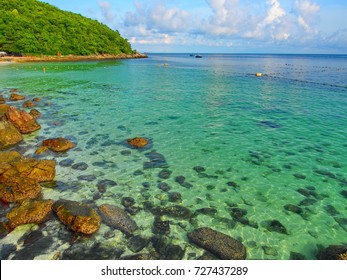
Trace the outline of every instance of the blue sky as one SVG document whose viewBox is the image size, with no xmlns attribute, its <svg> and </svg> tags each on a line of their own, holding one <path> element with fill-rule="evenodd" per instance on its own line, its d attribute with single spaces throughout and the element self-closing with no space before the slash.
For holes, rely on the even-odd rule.
<svg viewBox="0 0 347 280">
<path fill-rule="evenodd" d="M 75 12 L 100 21 L 106 24 L 113 29 L 119 30 L 122 36 L 128 38 L 134 48 L 141 52 L 212 52 L 235 53 L 245 52 L 278 53 L 347 53 L 347 0 L 217 0 L 93 0 L 44 0 L 46 2 L 64 10 Z"/>
</svg>

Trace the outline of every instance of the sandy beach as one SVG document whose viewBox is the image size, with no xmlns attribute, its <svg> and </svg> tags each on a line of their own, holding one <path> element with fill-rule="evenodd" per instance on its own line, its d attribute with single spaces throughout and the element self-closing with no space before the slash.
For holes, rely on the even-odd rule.
<svg viewBox="0 0 347 280">
<path fill-rule="evenodd" d="M 143 54 L 139 53 L 128 55 L 129 54 L 110 55 L 106 54 L 102 55 L 78 56 L 74 55 L 60 56 L 45 56 L 47 55 L 39 56 L 30 56 L 16 57 L 10 56 L 0 57 L 0 65 L 5 65 L 10 63 L 14 63 L 37 62 L 45 62 L 68 61 L 83 61 L 106 60 L 129 59 L 143 58 L 147 58 L 147 56 Z"/>
</svg>

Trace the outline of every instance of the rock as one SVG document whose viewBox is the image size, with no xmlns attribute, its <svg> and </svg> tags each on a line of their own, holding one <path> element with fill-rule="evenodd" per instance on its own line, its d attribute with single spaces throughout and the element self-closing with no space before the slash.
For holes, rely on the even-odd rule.
<svg viewBox="0 0 347 280">
<path fill-rule="evenodd" d="M 5 115 L 6 117 L 6 114 L 10 106 L 6 104 L 0 104 L 0 119 L 2 119 Z"/>
<path fill-rule="evenodd" d="M 104 204 L 99 207 L 103 222 L 109 226 L 117 229 L 129 236 L 132 236 L 134 232 L 138 227 L 136 223 L 125 211 L 120 208 L 116 206 L 107 204 Z"/>
<path fill-rule="evenodd" d="M 39 195 L 41 191 L 41 187 L 36 180 L 31 179 L 26 177 L 19 177 L 14 177 L 6 178 L 6 182 L 3 178 L 1 183 L 0 181 L 0 199 L 6 202 L 18 202 L 29 198 L 34 199 Z"/>
<path fill-rule="evenodd" d="M 290 252 L 290 258 L 288 259 L 293 260 L 306 260 L 305 256 L 303 254 L 295 252 Z"/>
<path fill-rule="evenodd" d="M 151 210 L 154 215 L 161 216 L 166 215 L 170 217 L 178 218 L 183 219 L 189 219 L 193 217 L 195 215 L 189 209 L 183 206 L 179 205 L 172 205 L 174 206 L 160 207 L 155 207 Z"/>
<path fill-rule="evenodd" d="M 42 142 L 43 146 L 47 147 L 53 151 L 56 152 L 64 152 L 70 149 L 75 147 L 76 145 L 70 141 L 64 138 L 52 138 L 54 139 L 49 139 L 45 140 Z"/>
<path fill-rule="evenodd" d="M 54 160 L 39 160 L 31 158 L 17 158 L 12 161 L 5 164 L 0 164 L 0 182 L 5 182 L 8 178 L 13 177 L 18 177 L 29 178 L 34 180 L 38 182 L 44 182 L 53 180 L 55 176 L 55 166 L 56 164 Z"/>
<path fill-rule="evenodd" d="M 139 252 L 148 245 L 149 241 L 148 239 L 143 238 L 140 236 L 132 236 L 134 237 L 130 237 L 128 241 L 127 246 L 132 252 L 137 253 Z"/>
<path fill-rule="evenodd" d="M 275 129 L 279 128 L 283 127 L 282 126 L 272 121 L 264 120 L 266 121 L 260 121 L 257 123 L 258 125 L 266 127 Z"/>
<path fill-rule="evenodd" d="M 35 152 L 35 154 L 40 155 L 48 151 L 50 149 L 48 147 L 42 146 L 38 148 Z"/>
<path fill-rule="evenodd" d="M 0 152 L 0 164 L 3 163 L 8 163 L 21 158 L 21 154 L 16 151 L 2 151 L 4 152 Z M 1 164 L 0 167 L 1 169 Z"/>
<path fill-rule="evenodd" d="M 6 215 L 8 220 L 8 224 L 10 228 L 14 228 L 20 225 L 33 223 L 38 224 L 44 222 L 51 211 L 54 200 L 24 200 L 20 205 L 15 207 Z"/>
<path fill-rule="evenodd" d="M 94 175 L 81 175 L 76 178 L 81 181 L 86 181 L 90 182 L 95 180 L 96 178 L 96 176 Z"/>
<path fill-rule="evenodd" d="M 138 137 L 134 137 L 136 138 L 129 139 L 128 138 L 127 143 L 132 147 L 137 149 L 146 147 L 149 143 L 149 142 L 146 138 Z"/>
<path fill-rule="evenodd" d="M 29 113 L 35 120 L 39 118 L 41 115 L 41 114 L 38 110 L 34 109 L 31 109 Z"/>
<path fill-rule="evenodd" d="M 42 100 L 42 99 L 38 97 L 36 97 L 32 99 L 32 101 L 37 102 L 43 101 Z"/>
<path fill-rule="evenodd" d="M 347 190 L 342 190 L 340 193 L 343 197 L 347 199 Z"/>
<path fill-rule="evenodd" d="M 4 104 L 6 101 L 4 97 L 2 96 L 0 96 L 0 104 Z"/>
<path fill-rule="evenodd" d="M 17 129 L 11 122 L 5 121 L 0 121 L 0 150 L 4 150 L 9 148 L 17 144 L 23 140 L 23 136 L 21 134 Z"/>
<path fill-rule="evenodd" d="M 155 168 L 168 168 L 168 164 L 166 161 L 165 157 L 161 154 L 155 151 L 151 151 L 151 152 L 145 154 L 145 156 L 151 161 L 143 163 L 144 169 Z"/>
<path fill-rule="evenodd" d="M 82 171 L 87 169 L 88 168 L 88 164 L 83 162 L 78 163 L 74 164 L 70 167 L 76 170 L 78 170 Z"/>
<path fill-rule="evenodd" d="M 15 101 L 24 100 L 25 98 L 25 96 L 15 93 L 12 93 L 10 96 L 10 101 Z"/>
<path fill-rule="evenodd" d="M 277 256 L 278 254 L 277 250 L 275 248 L 268 246 L 262 246 L 262 248 L 265 254 L 268 255 L 273 256 Z"/>
<path fill-rule="evenodd" d="M 162 221 L 159 217 L 155 218 L 152 229 L 152 231 L 154 234 L 169 235 L 170 233 L 170 222 L 168 221 Z"/>
<path fill-rule="evenodd" d="M 206 169 L 204 167 L 200 166 L 196 166 L 192 169 L 198 173 L 201 173 L 206 171 Z"/>
<path fill-rule="evenodd" d="M 2 260 L 6 260 L 12 253 L 16 252 L 17 248 L 17 246 L 13 244 L 3 244 L 0 248 L 1 248 L 0 251 L 0 259 Z"/>
<path fill-rule="evenodd" d="M 181 203 L 182 201 L 182 195 L 178 192 L 171 192 L 173 193 L 169 193 L 169 201 L 172 202 Z"/>
<path fill-rule="evenodd" d="M 123 197 L 121 201 L 122 205 L 126 208 L 129 207 L 133 207 L 131 206 L 135 205 L 135 200 L 133 198 L 129 197 Z"/>
<path fill-rule="evenodd" d="M 70 229 L 76 232 L 79 232 L 85 234 L 91 234 L 95 232 L 99 229 L 101 222 L 101 218 L 94 209 L 87 205 L 79 202 L 67 200 L 59 200 L 53 204 L 53 210 L 57 215 L 60 221 Z"/>
<path fill-rule="evenodd" d="M 23 134 L 28 134 L 35 131 L 40 129 L 41 127 L 31 115 L 24 111 L 21 111 L 11 106 L 10 106 L 7 112 L 6 111 L 6 115 L 9 121 L 12 122 L 15 127 Z"/>
<path fill-rule="evenodd" d="M 195 211 L 197 212 L 194 213 L 201 214 L 211 216 L 213 217 L 216 213 L 217 215 L 217 210 L 213 208 L 201 208 Z"/>
<path fill-rule="evenodd" d="M 184 257 L 185 250 L 178 245 L 171 244 L 169 239 L 160 235 L 153 235 L 151 239 L 152 246 L 159 255 L 156 259 L 171 260 L 180 260 Z"/>
<path fill-rule="evenodd" d="M 181 185 L 184 183 L 186 178 L 183 176 L 179 176 L 175 177 L 175 182 L 179 183 Z"/>
<path fill-rule="evenodd" d="M 347 246 L 345 245 L 331 245 L 326 248 L 322 248 L 318 251 L 317 255 L 317 259 L 320 260 L 347 260 Z"/>
<path fill-rule="evenodd" d="M 246 214 L 247 216 L 247 211 L 246 209 L 236 208 L 238 207 L 234 207 L 230 209 L 231 213 L 231 215 L 235 220 L 239 220 L 245 216 Z"/>
<path fill-rule="evenodd" d="M 67 158 L 59 162 L 59 165 L 62 167 L 70 167 L 74 162 L 74 160 L 69 158 Z"/>
<path fill-rule="evenodd" d="M 170 176 L 172 173 L 172 171 L 165 169 L 164 169 L 160 171 L 158 175 L 158 177 L 162 179 L 166 179 L 170 178 Z"/>
<path fill-rule="evenodd" d="M 246 257 L 246 249 L 242 243 L 231 237 L 227 235 L 209 228 L 205 227 L 191 231 L 193 232 L 188 233 L 188 237 L 189 241 L 197 245 L 198 246 L 203 248 L 216 255 L 222 259 L 229 260 L 244 260 Z"/>
<path fill-rule="evenodd" d="M 24 102 L 22 106 L 25 108 L 33 107 L 37 105 L 33 102 L 29 100 L 28 100 Z"/>
<path fill-rule="evenodd" d="M 159 184 L 158 182 L 158 188 L 165 192 L 169 191 L 171 188 L 168 184 L 164 182 L 160 182 Z"/>
<path fill-rule="evenodd" d="M 271 232 L 277 232 L 283 234 L 288 234 L 286 229 L 284 225 L 282 225 L 279 221 L 275 220 L 265 221 L 264 225 L 267 230 Z"/>
<path fill-rule="evenodd" d="M 105 180 L 102 180 L 97 183 L 97 187 L 99 191 L 99 192 L 103 193 L 106 192 L 107 187 L 109 186 L 112 187 L 110 186 L 115 186 L 118 184 L 115 181 L 107 179 L 103 179 Z"/>
<path fill-rule="evenodd" d="M 301 213 L 302 215 L 303 209 L 298 206 L 290 204 L 288 204 L 284 206 L 285 211 L 286 210 L 300 215 Z"/>
</svg>

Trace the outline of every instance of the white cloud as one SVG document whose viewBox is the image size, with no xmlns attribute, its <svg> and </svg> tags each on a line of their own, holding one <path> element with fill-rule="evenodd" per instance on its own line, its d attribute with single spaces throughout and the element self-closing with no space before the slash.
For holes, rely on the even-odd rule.
<svg viewBox="0 0 347 280">
<path fill-rule="evenodd" d="M 98 0 L 98 5 L 100 9 L 105 22 L 109 24 L 113 22 L 115 18 L 111 11 L 111 5 L 108 1 L 104 1 Z"/>
<path fill-rule="evenodd" d="M 143 45 L 181 45 L 190 46 L 194 45 L 209 46 L 223 46 L 230 47 L 244 44 L 248 46 L 288 45 L 292 47 L 297 46 L 310 46 L 331 42 L 345 42 L 344 37 L 346 30 L 323 36 L 322 32 L 317 29 L 321 7 L 312 0 L 293 0 L 289 1 L 281 0 L 205 0 L 206 6 L 195 9 L 188 5 L 190 10 L 177 6 L 178 1 L 160 0 L 136 0 L 134 4 L 134 10 L 126 12 L 116 29 L 120 30 L 122 35 L 128 38 L 132 44 Z M 116 16 L 111 10 L 111 6 L 108 1 L 97 0 L 105 22 L 114 25 Z"/>
</svg>

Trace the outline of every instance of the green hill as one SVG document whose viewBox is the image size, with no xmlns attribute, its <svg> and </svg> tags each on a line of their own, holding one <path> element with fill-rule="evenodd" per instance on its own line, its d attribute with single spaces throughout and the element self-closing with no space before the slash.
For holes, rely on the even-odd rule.
<svg viewBox="0 0 347 280">
<path fill-rule="evenodd" d="M 55 55 L 59 53 L 66 55 L 70 54 L 77 55 L 112 54 L 134 54 L 130 44 L 126 39 L 122 38 L 118 31 L 114 31 L 95 20 L 90 19 L 74 13 L 63 11 L 51 5 L 34 0 L 0 0 L 0 50 L 11 52 L 19 52 L 28 55 Z"/>
</svg>

